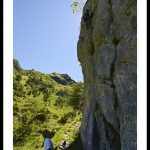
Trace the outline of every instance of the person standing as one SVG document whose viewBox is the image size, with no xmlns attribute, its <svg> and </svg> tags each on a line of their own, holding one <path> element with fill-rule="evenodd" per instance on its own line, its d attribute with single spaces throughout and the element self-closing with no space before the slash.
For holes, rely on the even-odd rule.
<svg viewBox="0 0 150 150">
<path fill-rule="evenodd" d="M 42 135 L 44 139 L 43 146 L 44 146 L 44 150 L 54 150 L 53 144 L 50 137 L 50 131 L 46 129 L 46 131 L 45 129 L 42 133 Z"/>
</svg>

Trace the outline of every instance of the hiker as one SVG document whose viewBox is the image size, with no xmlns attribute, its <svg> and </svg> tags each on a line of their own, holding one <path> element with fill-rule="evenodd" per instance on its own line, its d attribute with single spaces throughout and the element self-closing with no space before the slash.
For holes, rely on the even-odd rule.
<svg viewBox="0 0 150 150">
<path fill-rule="evenodd" d="M 93 16 L 94 13 L 91 13 L 90 15 L 90 11 L 87 9 L 85 13 L 82 18 L 83 20 L 86 24 L 87 29 L 89 29 L 90 25 L 91 27 L 91 21 L 93 20 L 91 20 Z"/>
<path fill-rule="evenodd" d="M 59 149 L 62 150 L 66 150 L 68 146 L 67 145 L 66 141 L 62 141 L 59 145 Z"/>
<path fill-rule="evenodd" d="M 50 134 L 51 136 L 49 129 L 48 131 L 47 129 L 43 131 L 42 134 L 42 135 L 44 139 L 44 143 L 43 141 L 42 148 L 44 145 L 44 150 L 54 150 L 53 144 L 50 138 Z"/>
</svg>

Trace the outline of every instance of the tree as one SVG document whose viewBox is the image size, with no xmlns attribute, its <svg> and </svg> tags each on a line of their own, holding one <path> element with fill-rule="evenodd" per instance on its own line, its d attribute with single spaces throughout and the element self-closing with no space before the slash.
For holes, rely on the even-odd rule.
<svg viewBox="0 0 150 150">
<path fill-rule="evenodd" d="M 21 72 L 22 69 L 18 61 L 19 60 L 13 59 L 13 67 L 19 72 Z"/>
</svg>

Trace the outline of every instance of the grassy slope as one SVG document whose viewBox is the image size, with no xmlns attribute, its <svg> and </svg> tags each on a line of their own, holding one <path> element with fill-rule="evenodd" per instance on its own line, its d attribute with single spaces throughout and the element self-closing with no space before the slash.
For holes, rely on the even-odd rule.
<svg viewBox="0 0 150 150">
<path fill-rule="evenodd" d="M 54 74 L 44 74 L 33 70 L 29 71 L 30 70 L 24 70 L 20 68 L 18 70 L 19 63 L 14 68 L 13 82 L 14 88 L 13 93 L 14 91 L 13 118 L 14 126 L 13 130 L 14 140 L 14 150 L 32 150 L 36 149 L 38 150 L 42 150 L 41 146 L 43 141 L 40 131 L 44 129 L 49 129 L 52 133 L 52 140 L 55 146 L 57 146 L 61 140 L 66 140 L 70 145 L 73 144 L 78 136 L 80 126 L 82 117 L 82 114 L 78 107 L 79 102 L 82 98 L 82 94 L 83 84 L 79 83 L 64 85 L 58 83 L 51 78 Z M 64 80 L 60 74 L 55 74 L 62 80 Z"/>
</svg>

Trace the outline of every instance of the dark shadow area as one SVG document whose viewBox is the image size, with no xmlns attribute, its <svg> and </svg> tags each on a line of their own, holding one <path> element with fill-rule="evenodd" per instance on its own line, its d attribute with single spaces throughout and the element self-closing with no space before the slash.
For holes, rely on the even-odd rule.
<svg viewBox="0 0 150 150">
<path fill-rule="evenodd" d="M 68 146 L 67 150 L 84 150 L 83 147 L 80 136 L 80 133 L 75 140 L 75 141 L 71 143 L 69 147 Z"/>
</svg>

